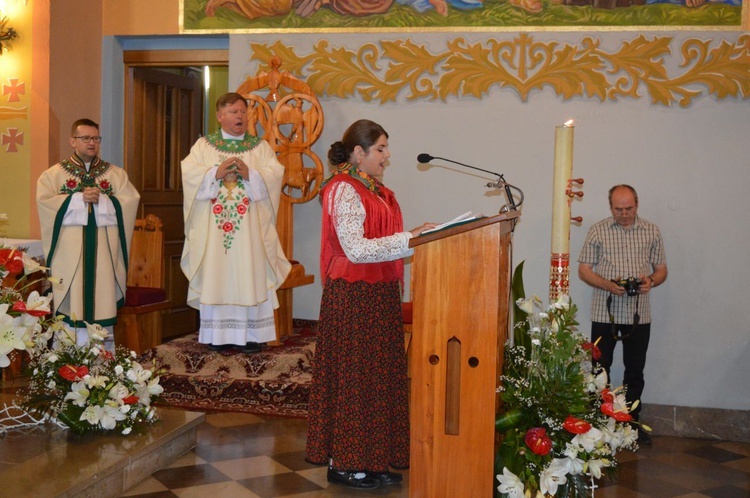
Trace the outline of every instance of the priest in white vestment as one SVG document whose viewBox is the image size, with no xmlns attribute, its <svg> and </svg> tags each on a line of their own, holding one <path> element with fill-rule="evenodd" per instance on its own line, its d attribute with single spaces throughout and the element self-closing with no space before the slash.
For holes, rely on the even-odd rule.
<svg viewBox="0 0 750 498">
<path fill-rule="evenodd" d="M 260 344 L 275 339 L 274 309 L 279 307 L 276 293 L 292 267 L 283 252 L 276 228 L 276 216 L 279 204 L 284 170 L 274 151 L 266 141 L 247 133 L 248 124 L 247 103 L 241 95 L 229 92 L 217 100 L 217 118 L 222 130 L 199 139 L 182 162 L 182 171 L 184 202 L 185 242 L 180 266 L 189 281 L 188 304 L 200 311 L 199 341 L 216 349 L 226 346 L 241 346 L 248 352 L 260 351 Z"/>
<path fill-rule="evenodd" d="M 51 272 L 54 310 L 56 315 L 63 315 L 64 319 L 76 332 L 76 342 L 81 346 L 90 340 L 85 323 L 99 325 L 107 329 L 110 334 L 105 343 L 108 350 L 113 350 L 112 331 L 117 318 L 117 309 L 124 303 L 130 244 L 140 196 L 123 169 L 102 160 L 99 156 L 101 138 L 98 124 L 88 119 L 81 119 L 72 124 L 70 144 L 74 151 L 73 155 L 46 170 L 37 181 L 37 199 L 45 258 Z"/>
</svg>

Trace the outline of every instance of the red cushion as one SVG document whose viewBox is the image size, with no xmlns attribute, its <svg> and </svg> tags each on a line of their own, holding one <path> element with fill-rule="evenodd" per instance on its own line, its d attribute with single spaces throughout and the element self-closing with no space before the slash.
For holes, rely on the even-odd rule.
<svg viewBox="0 0 750 498">
<path fill-rule="evenodd" d="M 166 300 L 166 290 L 161 288 L 141 287 L 127 287 L 125 305 L 128 306 L 141 306 L 161 302 Z"/>
<path fill-rule="evenodd" d="M 412 324 L 413 308 L 412 302 L 402 302 L 402 307 L 403 323 Z"/>
</svg>

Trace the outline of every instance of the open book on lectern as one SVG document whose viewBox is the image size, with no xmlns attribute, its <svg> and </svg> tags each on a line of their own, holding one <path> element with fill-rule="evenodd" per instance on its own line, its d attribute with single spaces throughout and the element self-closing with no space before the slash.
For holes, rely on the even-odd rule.
<svg viewBox="0 0 750 498">
<path fill-rule="evenodd" d="M 451 220 L 441 224 L 431 229 L 423 231 L 420 235 L 426 235 L 432 233 L 455 226 L 470 222 L 485 217 L 481 214 L 475 214 L 469 211 Z"/>
</svg>

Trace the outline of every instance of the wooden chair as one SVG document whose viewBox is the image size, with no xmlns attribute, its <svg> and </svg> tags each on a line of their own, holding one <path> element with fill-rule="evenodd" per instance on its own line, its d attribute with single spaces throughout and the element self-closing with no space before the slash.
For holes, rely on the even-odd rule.
<svg viewBox="0 0 750 498">
<path fill-rule="evenodd" d="M 162 222 L 157 216 L 150 214 L 144 219 L 136 219 L 130 253 L 125 304 L 118 310 L 118 319 L 115 328 L 115 344 L 124 346 L 139 354 L 162 343 L 162 312 L 170 307 L 164 287 L 164 270 L 163 256 L 164 238 Z"/>
</svg>

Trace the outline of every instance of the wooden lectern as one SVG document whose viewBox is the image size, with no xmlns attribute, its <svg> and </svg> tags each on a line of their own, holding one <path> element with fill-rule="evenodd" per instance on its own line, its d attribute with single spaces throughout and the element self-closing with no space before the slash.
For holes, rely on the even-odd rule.
<svg viewBox="0 0 750 498">
<path fill-rule="evenodd" d="M 410 245 L 414 248 L 413 307 L 413 330 L 411 358 L 411 432 L 409 497 L 414 498 L 453 498 L 458 497 L 491 498 L 497 484 L 494 477 L 495 419 L 499 397 L 496 392 L 502 370 L 504 347 L 508 331 L 508 310 L 511 274 L 511 235 L 519 212 L 509 212 L 459 225 L 412 239 Z"/>
</svg>

